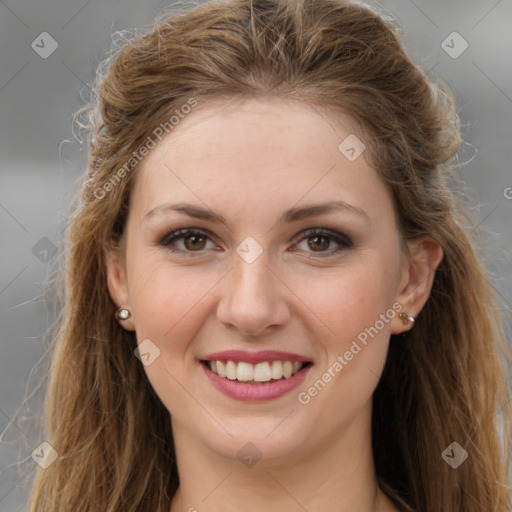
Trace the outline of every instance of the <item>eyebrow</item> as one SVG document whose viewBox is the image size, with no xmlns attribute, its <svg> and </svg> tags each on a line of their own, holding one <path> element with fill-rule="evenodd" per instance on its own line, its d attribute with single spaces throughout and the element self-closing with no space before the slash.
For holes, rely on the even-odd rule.
<svg viewBox="0 0 512 512">
<path fill-rule="evenodd" d="M 354 214 L 367 220 L 371 220 L 368 214 L 363 210 L 343 201 L 333 201 L 325 203 L 315 204 L 300 207 L 294 207 L 287 210 L 282 213 L 278 220 L 278 224 L 287 223 L 292 223 L 306 218 L 339 211 Z M 144 221 L 158 214 L 164 214 L 170 211 L 182 212 L 190 217 L 222 224 L 227 225 L 226 219 L 221 215 L 202 207 L 187 203 L 166 203 L 152 208 L 144 217 Z"/>
</svg>

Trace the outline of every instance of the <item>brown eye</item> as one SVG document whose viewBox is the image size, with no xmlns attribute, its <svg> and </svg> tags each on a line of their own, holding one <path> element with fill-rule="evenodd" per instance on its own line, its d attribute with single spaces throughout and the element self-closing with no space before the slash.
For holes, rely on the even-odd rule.
<svg viewBox="0 0 512 512">
<path fill-rule="evenodd" d="M 201 230 L 194 229 L 188 228 L 190 229 L 181 229 L 173 232 L 165 236 L 159 243 L 161 245 L 174 252 L 188 253 L 195 252 L 202 252 L 206 247 L 208 242 L 212 243 L 208 234 Z M 182 241 L 183 245 L 180 247 L 177 243 Z"/>
<path fill-rule="evenodd" d="M 314 253 L 321 257 L 334 255 L 348 248 L 353 247 L 353 243 L 349 237 L 340 233 L 323 228 L 315 228 L 303 232 L 298 244 L 295 246 L 309 254 Z M 300 244 L 306 241 L 306 248 L 301 248 Z M 334 248 L 328 249 L 334 244 Z"/>
<path fill-rule="evenodd" d="M 322 251 L 328 248 L 330 244 L 330 241 L 328 237 L 322 236 L 314 236 L 316 237 L 312 237 L 308 238 L 308 246 L 314 251 Z"/>
<path fill-rule="evenodd" d="M 206 238 L 201 236 L 195 235 L 190 235 L 183 237 L 185 247 L 190 250 L 202 249 L 205 247 L 206 243 Z"/>
</svg>

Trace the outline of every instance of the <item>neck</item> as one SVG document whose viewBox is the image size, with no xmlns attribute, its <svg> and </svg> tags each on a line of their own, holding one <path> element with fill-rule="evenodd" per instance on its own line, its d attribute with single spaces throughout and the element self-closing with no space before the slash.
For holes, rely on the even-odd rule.
<svg viewBox="0 0 512 512">
<path fill-rule="evenodd" d="M 173 424 L 173 429 L 180 479 L 180 486 L 173 499 L 171 512 L 238 512 L 242 509 L 246 512 L 296 512 L 300 511 L 317 512 L 328 510 L 338 512 L 393 512 L 397 510 L 378 487 L 372 458 L 370 425 L 371 408 L 367 408 L 342 434 L 319 445 L 315 444 L 314 450 L 298 449 L 294 454 L 275 459 L 263 457 L 251 467 L 245 466 L 240 460 L 221 456 L 190 437 L 187 430 Z"/>
</svg>

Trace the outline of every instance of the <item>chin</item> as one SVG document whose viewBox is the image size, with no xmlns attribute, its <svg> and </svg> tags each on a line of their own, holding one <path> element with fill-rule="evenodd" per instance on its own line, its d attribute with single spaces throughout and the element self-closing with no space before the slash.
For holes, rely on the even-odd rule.
<svg viewBox="0 0 512 512">
<path fill-rule="evenodd" d="M 259 467 L 268 467 L 277 465 L 305 450 L 312 437 L 305 432 L 309 430 L 304 421 L 299 421 L 299 415 L 291 422 L 291 418 L 297 412 L 288 412 L 281 417 L 270 416 L 266 417 L 248 417 L 244 419 L 239 418 L 223 422 L 231 436 L 224 431 L 214 441 L 211 436 L 204 440 L 211 450 L 228 459 L 237 459 L 244 464 L 246 460 L 253 461 L 257 460 Z"/>
</svg>

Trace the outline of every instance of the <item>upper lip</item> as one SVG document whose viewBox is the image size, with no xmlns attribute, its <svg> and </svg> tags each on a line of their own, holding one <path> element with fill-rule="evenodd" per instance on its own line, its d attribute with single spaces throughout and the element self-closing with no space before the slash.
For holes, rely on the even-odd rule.
<svg viewBox="0 0 512 512">
<path fill-rule="evenodd" d="M 212 353 L 200 359 L 209 361 L 222 360 L 220 361 L 230 360 L 236 362 L 246 362 L 254 364 L 267 361 L 275 361 L 279 360 L 284 361 L 289 361 L 310 362 L 312 360 L 299 354 L 297 354 L 281 351 L 267 350 L 255 352 L 251 352 L 243 350 L 228 350 Z"/>
</svg>

